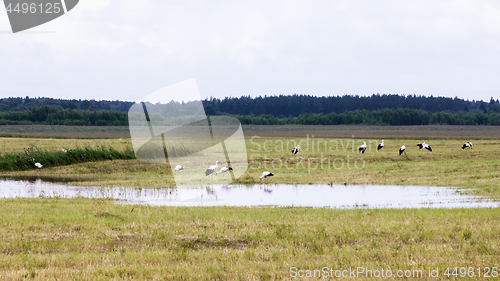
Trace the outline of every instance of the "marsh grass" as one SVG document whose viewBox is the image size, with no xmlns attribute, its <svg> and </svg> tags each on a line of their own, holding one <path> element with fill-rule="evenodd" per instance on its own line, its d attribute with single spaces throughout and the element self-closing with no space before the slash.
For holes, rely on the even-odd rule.
<svg viewBox="0 0 500 281">
<path fill-rule="evenodd" d="M 0 226 L 0 275 L 2 279 L 65 279 L 197 280 L 289 280 L 291 266 L 307 271 L 327 267 L 338 269 L 361 266 L 376 269 L 422 269 L 425 274 L 428 268 L 497 266 L 500 253 L 500 219 L 497 209 L 399 209 L 347 210 L 300 208 L 241 208 L 223 207 L 207 208 L 161 207 L 122 205 L 110 200 L 40 198 L 36 199 L 0 199 Z"/>
<path fill-rule="evenodd" d="M 108 160 L 127 159 L 134 159 L 135 157 L 134 152 L 130 150 L 118 151 L 111 147 L 102 146 L 99 148 L 88 148 L 90 147 L 81 148 L 77 147 L 72 149 L 66 149 L 65 152 L 61 151 L 50 151 L 44 150 L 34 147 L 26 148 L 23 153 L 6 153 L 0 157 L 0 171 L 14 171 L 31 170 L 36 169 L 34 164 L 38 162 L 42 164 L 46 168 L 85 162 L 92 162 Z"/>
<path fill-rule="evenodd" d="M 53 151 L 61 151 L 62 148 L 67 150 L 79 147 L 82 148 L 87 148 L 98 149 L 103 146 L 108 147 L 112 147 L 116 150 L 132 150 L 132 144 L 130 138 L 104 139 L 81 139 L 75 138 L 71 139 L 49 138 L 51 137 L 37 138 L 11 137 L 0 137 L 0 156 L 6 153 L 24 153 L 25 149 L 35 147 L 40 150 Z"/>
</svg>

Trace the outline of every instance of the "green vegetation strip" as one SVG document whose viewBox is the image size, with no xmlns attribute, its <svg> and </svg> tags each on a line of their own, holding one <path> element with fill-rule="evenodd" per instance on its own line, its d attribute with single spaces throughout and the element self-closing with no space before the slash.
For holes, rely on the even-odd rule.
<svg viewBox="0 0 500 281">
<path fill-rule="evenodd" d="M 5 153 L 0 159 L 0 171 L 18 171 L 36 169 L 35 164 L 37 162 L 42 164 L 44 168 L 88 162 L 102 161 L 107 160 L 115 160 L 136 159 L 133 151 L 129 149 L 122 151 L 118 151 L 110 147 L 101 146 L 97 148 L 89 148 L 91 147 L 81 148 L 78 147 L 59 151 L 51 151 L 39 149 L 35 147 L 29 148 L 20 153 Z"/>
<path fill-rule="evenodd" d="M 289 115 L 289 117 L 279 117 L 269 114 L 256 115 L 252 114 L 244 115 L 233 115 L 219 112 L 211 114 L 234 116 L 239 119 L 243 125 L 389 125 L 393 126 L 412 125 L 500 125 L 500 113 L 496 112 L 434 112 L 434 113 L 420 109 L 396 108 L 398 109 L 361 110 L 347 111 L 340 113 L 302 114 L 298 116 Z M 27 111 L 10 111 L 0 112 L 0 125 L 57 125 L 80 126 L 129 126 L 129 117 L 133 119 L 142 116 L 136 113 L 129 116 L 127 112 L 60 109 L 48 106 L 43 106 Z M 172 121 L 172 118 L 165 118 L 158 114 L 154 114 L 154 121 L 165 125 Z M 183 116 L 184 120 L 189 120 L 191 116 Z"/>
<path fill-rule="evenodd" d="M 301 270 L 314 270 L 326 267 L 336 270 L 363 267 L 373 270 L 421 270 L 426 275 L 429 267 L 439 269 L 441 279 L 447 279 L 443 274 L 447 267 L 493 268 L 499 266 L 500 244 L 500 219 L 497 209 L 417 209 L 343 210 L 300 208 L 180 208 L 122 205 L 109 200 L 39 198 L 35 199 L 0 199 L 0 277 L 6 280 L 29 278 L 44 280 L 54 279 L 65 280 L 83 279 L 186 280 L 289 280 L 291 266 Z"/>
</svg>

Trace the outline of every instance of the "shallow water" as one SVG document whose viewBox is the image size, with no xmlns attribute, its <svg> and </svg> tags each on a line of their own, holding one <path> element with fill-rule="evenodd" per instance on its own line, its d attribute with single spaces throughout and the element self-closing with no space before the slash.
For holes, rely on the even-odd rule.
<svg viewBox="0 0 500 281">
<path fill-rule="evenodd" d="M 254 185 L 248 186 L 240 185 L 218 186 L 199 188 L 191 188 L 187 187 L 177 188 L 151 189 L 146 188 L 94 187 L 82 187 L 46 182 L 39 179 L 33 181 L 0 179 L 0 198 L 31 197 L 49 197 L 70 198 L 75 197 L 120 199 L 132 204 L 146 204 L 160 206 L 259 206 L 263 205 L 344 208 L 461 208 L 484 207 L 500 207 L 500 202 L 463 194 L 458 189 L 443 187 L 404 186 L 356 185 Z"/>
</svg>

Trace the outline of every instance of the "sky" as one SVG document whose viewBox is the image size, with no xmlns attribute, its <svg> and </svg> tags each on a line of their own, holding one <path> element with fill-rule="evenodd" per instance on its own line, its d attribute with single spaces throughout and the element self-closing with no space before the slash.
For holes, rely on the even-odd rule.
<svg viewBox="0 0 500 281">
<path fill-rule="evenodd" d="M 397 1 L 238 1 L 80 0 L 79 4 L 67 14 L 43 25 L 16 34 L 12 33 L 4 5 L 0 3 L 0 97 L 48 97 L 69 99 L 136 100 L 167 86 L 194 78 L 201 97 L 251 96 L 305 94 L 320 96 L 390 94 L 458 97 L 471 100 L 500 98 L 500 1 L 433 1 L 419 0 Z"/>
</svg>

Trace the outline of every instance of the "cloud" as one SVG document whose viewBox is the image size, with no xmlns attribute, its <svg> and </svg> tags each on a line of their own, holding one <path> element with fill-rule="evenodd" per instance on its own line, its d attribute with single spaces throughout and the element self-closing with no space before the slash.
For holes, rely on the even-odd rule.
<svg viewBox="0 0 500 281">
<path fill-rule="evenodd" d="M 437 2 L 431 1 L 249 1 L 237 2 L 227 1 L 209 2 L 203 1 L 177 2 L 173 1 L 85 0 L 65 16 L 34 29 L 41 31 L 56 31 L 50 34 L 1 34 L 0 55 L 4 70 L 0 70 L 0 83 L 19 83 L 0 90 L 0 95 L 9 96 L 16 92 L 67 98 L 124 99 L 131 100 L 165 86 L 196 77 L 202 96 L 226 96 L 305 93 L 323 95 L 389 93 L 439 95 L 489 99 L 500 85 L 496 69 L 500 62 L 498 42 L 500 31 L 500 7 L 496 2 L 454 1 Z M 5 15 L 0 11 L 0 29 L 9 29 Z M 47 87 L 18 87 L 27 81 Z"/>
</svg>

